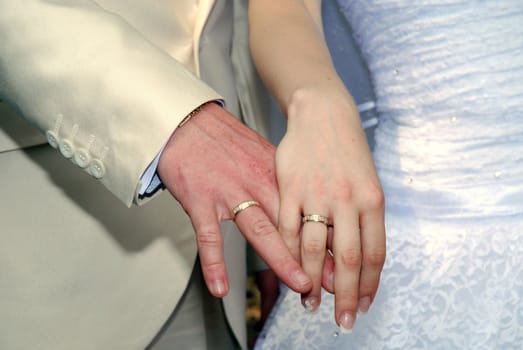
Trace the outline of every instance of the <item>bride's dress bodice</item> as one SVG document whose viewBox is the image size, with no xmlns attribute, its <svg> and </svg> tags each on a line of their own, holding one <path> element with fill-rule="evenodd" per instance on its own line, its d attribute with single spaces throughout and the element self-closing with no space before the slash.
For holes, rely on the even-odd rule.
<svg viewBox="0 0 523 350">
<path fill-rule="evenodd" d="M 375 159 L 386 194 L 388 208 L 409 213 L 414 205 L 417 216 L 467 217 L 487 214 L 510 215 L 523 211 L 523 1 L 418 0 L 412 1 L 384 0 L 342 1 L 340 5 L 351 24 L 373 78 L 380 120 L 376 135 Z"/>
<path fill-rule="evenodd" d="M 318 315 L 305 314 L 297 294 L 285 290 L 269 320 L 257 348 L 264 349 L 520 349 L 523 343 L 523 146 L 523 0 L 337 0 L 342 12 L 348 18 L 368 66 L 374 84 L 379 121 L 375 136 L 374 156 L 386 200 L 387 258 L 378 293 L 368 315 L 359 315 L 352 335 L 341 335 L 333 319 L 333 297 L 325 294 Z"/>
</svg>

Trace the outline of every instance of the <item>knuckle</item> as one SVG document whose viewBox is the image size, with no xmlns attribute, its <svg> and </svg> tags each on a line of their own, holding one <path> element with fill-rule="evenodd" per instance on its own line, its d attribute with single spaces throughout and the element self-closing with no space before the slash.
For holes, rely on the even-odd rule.
<svg viewBox="0 0 523 350">
<path fill-rule="evenodd" d="M 360 270 L 362 261 L 362 255 L 360 250 L 358 249 L 347 249 L 343 251 L 342 251 L 339 258 L 342 266 L 346 267 L 350 270 Z"/>
<path fill-rule="evenodd" d="M 348 183 L 342 183 L 337 186 L 336 191 L 336 195 L 339 201 L 350 202 L 353 200 L 354 196 L 354 191 L 352 186 Z"/>
<path fill-rule="evenodd" d="M 282 236 L 293 237 L 297 237 L 299 234 L 299 227 L 298 223 L 296 223 L 288 221 L 281 221 L 279 225 L 279 230 Z"/>
<path fill-rule="evenodd" d="M 215 231 L 199 231 L 201 232 L 197 232 L 196 236 L 197 242 L 199 246 L 204 246 L 208 247 L 210 246 L 214 247 L 217 246 L 221 246 L 222 242 L 221 236 L 219 232 Z"/>
<path fill-rule="evenodd" d="M 375 251 L 363 255 L 363 263 L 371 267 L 380 268 L 383 266 L 386 258 L 386 254 L 385 251 Z"/>
<path fill-rule="evenodd" d="M 214 274 L 222 271 L 222 270 L 224 266 L 222 262 L 218 261 L 209 261 L 207 262 L 202 262 L 202 268 L 206 270 L 209 273 Z"/>
<path fill-rule="evenodd" d="M 354 312 L 357 310 L 359 297 L 359 290 L 354 288 L 343 290 L 336 289 L 335 291 L 336 299 L 336 303 L 343 305 L 342 309 L 346 309 Z"/>
<path fill-rule="evenodd" d="M 372 210 L 380 210 L 384 208 L 385 200 L 384 194 L 381 187 L 377 184 L 373 184 L 369 186 L 368 186 L 365 192 L 365 202 L 367 207 Z"/>
<path fill-rule="evenodd" d="M 254 222 L 252 227 L 254 236 L 259 237 L 267 237 L 275 233 L 275 229 L 271 222 L 265 219 L 259 219 Z"/>
<path fill-rule="evenodd" d="M 360 296 L 367 295 L 373 295 L 376 291 L 378 286 L 376 282 L 372 281 L 365 280 L 361 280 L 360 282 L 359 289 L 359 294 Z"/>
<path fill-rule="evenodd" d="M 305 243 L 304 242 L 303 251 L 304 255 L 307 256 L 315 257 L 319 256 L 323 254 L 326 248 L 324 244 L 323 244 L 318 240 L 310 240 Z"/>
<path fill-rule="evenodd" d="M 369 182 L 358 188 L 358 191 L 355 190 L 354 186 L 349 183 L 341 183 L 336 186 L 336 191 L 335 195 L 338 201 L 348 203 L 356 201 L 363 202 L 364 207 L 370 210 L 380 210 L 384 209 L 385 199 L 383 191 L 379 183 Z"/>
</svg>

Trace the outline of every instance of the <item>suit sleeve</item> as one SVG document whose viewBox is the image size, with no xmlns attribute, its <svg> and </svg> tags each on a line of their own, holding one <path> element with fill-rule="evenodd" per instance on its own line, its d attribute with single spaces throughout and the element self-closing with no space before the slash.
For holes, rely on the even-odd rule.
<svg viewBox="0 0 523 350">
<path fill-rule="evenodd" d="M 138 32 L 119 17 L 105 10 L 92 1 L 69 1 L 1 0 L 0 8 L 0 96 L 20 111 L 23 116 L 46 134 L 48 142 L 64 156 L 97 179 L 129 207 L 136 200 L 140 178 L 146 168 L 185 116 L 201 104 L 221 97 L 169 55 L 149 42 Z"/>
</svg>

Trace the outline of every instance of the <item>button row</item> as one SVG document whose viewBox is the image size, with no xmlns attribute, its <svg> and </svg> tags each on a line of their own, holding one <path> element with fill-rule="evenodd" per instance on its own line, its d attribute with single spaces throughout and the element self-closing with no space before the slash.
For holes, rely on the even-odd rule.
<svg viewBox="0 0 523 350">
<path fill-rule="evenodd" d="M 102 161 L 98 159 L 92 159 L 88 151 L 84 149 L 78 149 L 76 150 L 71 141 L 66 139 L 61 140 L 60 141 L 55 131 L 46 131 L 47 142 L 54 148 L 59 150 L 64 157 L 72 160 L 75 164 L 81 168 L 87 168 L 87 171 L 94 177 L 98 179 L 102 178 L 105 174 L 105 167 Z"/>
</svg>

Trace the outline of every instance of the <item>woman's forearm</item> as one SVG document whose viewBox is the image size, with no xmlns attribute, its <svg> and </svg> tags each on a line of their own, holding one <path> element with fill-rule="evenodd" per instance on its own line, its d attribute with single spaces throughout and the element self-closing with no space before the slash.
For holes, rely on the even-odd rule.
<svg viewBox="0 0 523 350">
<path fill-rule="evenodd" d="M 286 111 L 296 93 L 324 84 L 342 84 L 335 70 L 323 36 L 321 17 L 321 0 L 287 0 L 283 1 L 271 0 L 250 0 L 249 8 L 250 40 L 251 50 L 255 64 L 263 80 L 282 108 Z"/>
</svg>

